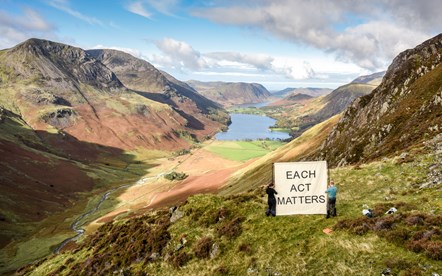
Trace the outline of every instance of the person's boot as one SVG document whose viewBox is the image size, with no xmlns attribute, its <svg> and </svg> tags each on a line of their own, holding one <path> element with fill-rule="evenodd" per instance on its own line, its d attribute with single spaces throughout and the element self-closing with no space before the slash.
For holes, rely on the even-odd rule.
<svg viewBox="0 0 442 276">
<path fill-rule="evenodd" d="M 333 216 L 336 217 L 337 213 L 336 208 L 334 208 L 333 211 Z"/>
</svg>

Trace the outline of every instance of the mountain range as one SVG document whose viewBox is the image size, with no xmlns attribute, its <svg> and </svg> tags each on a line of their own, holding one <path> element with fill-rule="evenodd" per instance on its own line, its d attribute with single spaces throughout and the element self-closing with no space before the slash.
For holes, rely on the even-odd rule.
<svg viewBox="0 0 442 276">
<path fill-rule="evenodd" d="M 297 138 L 264 157 L 246 163 L 230 176 L 218 195 L 195 195 L 169 209 L 152 210 L 140 209 L 143 215 L 133 213 L 123 219 L 105 223 L 95 232 L 64 251 L 23 267 L 16 273 L 65 274 L 122 274 L 151 273 L 159 275 L 187 274 L 192 275 L 210 274 L 219 275 L 256 274 L 277 275 L 298 272 L 305 275 L 322 273 L 326 270 L 341 275 L 390 273 L 410 275 L 439 273 L 442 248 L 440 187 L 442 179 L 442 33 L 416 47 L 398 54 L 385 73 L 362 77 L 319 98 L 302 100 L 316 102 L 318 108 L 300 121 L 307 126 Z M 31 40 L 14 48 L 0 52 L 0 64 L 2 96 L 0 114 L 1 144 L 3 170 L 2 179 L 9 179 L 7 194 L 15 189 L 11 176 L 19 176 L 29 181 L 24 190 L 30 190 L 41 184 L 40 193 L 57 187 L 58 183 L 38 182 L 36 166 L 51 167 L 58 172 L 57 166 L 72 165 L 69 174 L 79 171 L 77 181 L 92 186 L 94 177 L 105 165 L 91 171 L 86 165 L 98 162 L 97 149 L 108 156 L 125 153 L 137 146 L 151 147 L 156 144 L 145 133 L 139 141 L 125 136 L 121 145 L 106 136 L 113 136 L 106 131 L 121 123 L 116 116 L 132 120 L 153 116 L 162 122 L 162 134 L 155 137 L 171 149 L 186 143 L 183 132 L 196 139 L 209 133 L 192 123 L 191 116 L 203 124 L 203 117 L 215 119 L 213 130 L 228 120 L 223 109 L 212 101 L 206 100 L 211 108 L 203 109 L 202 98 L 179 95 L 179 87 L 185 87 L 186 93 L 195 92 L 166 74 L 115 51 L 95 50 L 88 52 L 68 46 L 40 40 Z M 317 216 L 265 217 L 265 187 L 272 182 L 273 162 L 292 162 L 305 160 L 326 160 L 330 168 L 329 174 L 339 183 L 338 217 L 330 220 Z M 143 74 L 149 70 L 155 71 L 155 79 L 161 81 L 149 89 L 143 89 Z M 370 218 L 360 215 L 361 205 L 372 205 L 376 217 Z M 13 224 L 19 215 L 4 213 L 0 222 Z M 2 200 L 2 210 L 12 210 L 11 201 Z M 400 212 L 391 215 L 386 213 L 391 206 L 397 206 Z M 103 128 L 102 142 L 94 136 Z M 57 193 L 59 205 L 66 199 Z M 85 151 L 80 155 L 77 144 Z M 110 125 L 106 123 L 108 118 L 114 119 Z M 89 182 L 80 177 L 90 177 Z"/>
<path fill-rule="evenodd" d="M 302 88 L 286 88 L 282 90 L 278 91 L 272 93 L 272 96 L 275 96 L 283 98 L 284 97 L 296 94 L 303 94 L 308 95 L 314 97 L 324 96 L 333 91 L 333 89 L 325 88 L 320 88 L 308 87 L 304 88 L 300 87 Z"/>
<path fill-rule="evenodd" d="M 151 156 L 158 152 L 171 152 L 189 148 L 195 141 L 207 139 L 226 126 L 230 116 L 219 105 L 199 95 L 193 89 L 147 63 L 122 52 L 107 50 L 95 50 L 89 51 L 63 44 L 39 39 L 30 39 L 12 48 L 0 51 L 0 154 L 2 158 L 0 163 L 1 195 L 0 246 L 4 246 L 14 239 L 18 240 L 29 235 L 33 227 L 17 227 L 22 223 L 42 222 L 53 214 L 73 207 L 83 196 L 78 196 L 83 192 L 114 185 L 138 177 L 140 172 L 132 172 L 129 168 L 135 157 L 127 152 L 141 151 L 146 156 Z M 133 78 L 129 81 L 123 72 L 127 72 Z M 126 70 L 130 65 L 133 71 Z"/>
<path fill-rule="evenodd" d="M 253 103 L 258 103 L 267 101 L 271 94 L 265 87 L 260 84 L 254 83 L 246 83 L 240 82 L 236 83 L 228 82 L 202 82 L 193 80 L 186 82 L 203 96 L 221 104 L 226 107 L 234 105 L 246 104 Z"/>
</svg>

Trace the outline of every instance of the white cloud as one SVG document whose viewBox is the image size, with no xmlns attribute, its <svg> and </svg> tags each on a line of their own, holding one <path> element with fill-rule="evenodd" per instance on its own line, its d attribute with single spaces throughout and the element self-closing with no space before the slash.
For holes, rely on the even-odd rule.
<svg viewBox="0 0 442 276">
<path fill-rule="evenodd" d="M 339 60 L 354 63 L 363 68 L 373 71 L 384 69 L 399 52 L 415 46 L 419 43 L 431 37 L 431 33 L 439 31 L 442 24 L 442 19 L 439 15 L 441 5 L 439 1 L 433 0 L 423 1 L 401 0 L 386 0 L 358 1 L 344 0 L 340 1 L 318 0 L 312 1 L 298 0 L 261 1 L 246 0 L 239 2 L 232 2 L 221 7 L 216 7 L 194 10 L 193 15 L 208 19 L 223 24 L 235 25 L 262 31 L 273 36 L 297 43 L 315 47 L 324 51 L 334 53 Z M 293 75 L 293 71 L 288 73 Z"/>
<path fill-rule="evenodd" d="M 111 46 L 106 46 L 99 44 L 94 46 L 90 49 L 109 49 L 121 51 L 129 54 L 137 58 L 144 59 L 145 59 L 145 57 L 142 53 L 142 52 L 136 49 L 123 47 Z"/>
<path fill-rule="evenodd" d="M 157 55 L 153 57 L 153 61 L 157 63 L 170 65 L 177 66 L 182 69 L 190 69 L 194 70 L 204 68 L 208 66 L 208 65 L 204 57 L 201 56 L 200 52 L 195 50 L 188 44 L 184 42 L 175 40 L 170 38 L 165 38 L 154 43 L 158 48 L 165 56 L 159 56 Z"/>
<path fill-rule="evenodd" d="M 337 61 L 331 57 L 323 56 L 312 57 L 308 60 L 286 56 L 270 56 L 265 54 L 230 52 L 218 52 L 202 53 L 187 43 L 168 38 L 154 42 L 162 54 L 155 54 L 148 58 L 155 66 L 169 70 L 178 70 L 182 73 L 209 76 L 215 76 L 216 74 L 223 79 L 227 76 L 233 76 L 238 77 L 242 76 L 247 78 L 256 77 L 262 78 L 266 75 L 270 77 L 289 80 L 325 80 L 337 76 L 343 78 L 349 75 L 354 76 L 363 71 L 361 68 L 355 65 Z"/>
<path fill-rule="evenodd" d="M 133 2 L 126 6 L 126 9 L 131 12 L 133 13 L 149 19 L 151 19 L 152 15 L 149 11 L 147 11 L 143 5 L 143 2 L 139 1 L 137 2 Z"/>
<path fill-rule="evenodd" d="M 179 0 L 160 0 L 162 1 L 154 0 L 147 0 L 151 7 L 160 12 L 166 15 L 173 16 L 173 12 L 176 8 L 178 5 Z"/>
<path fill-rule="evenodd" d="M 103 25 L 103 23 L 99 20 L 93 17 L 85 15 L 78 11 L 71 8 L 68 0 L 48 0 L 47 3 L 51 6 L 70 15 L 79 19 L 92 25 Z"/>
<path fill-rule="evenodd" d="M 14 45 L 32 37 L 39 37 L 43 36 L 48 37 L 54 37 L 53 30 L 54 32 L 55 28 L 52 24 L 48 22 L 38 13 L 34 10 L 29 8 L 25 8 L 22 15 L 13 16 L 5 12 L 0 10 L 0 48 L 5 48 L 14 46 Z"/>
<path fill-rule="evenodd" d="M 129 11 L 133 13 L 144 17 L 150 19 L 153 17 L 153 12 L 158 12 L 170 16 L 175 16 L 174 14 L 175 10 L 179 7 L 179 0 L 164 0 L 160 1 L 156 0 L 141 0 L 135 1 L 129 3 L 125 8 Z"/>
<path fill-rule="evenodd" d="M 271 69 L 272 65 L 273 57 L 263 54 L 247 54 L 235 52 L 211 52 L 213 53 L 208 53 L 204 56 L 217 60 L 222 61 L 229 61 L 234 62 L 240 64 L 246 64 L 258 69 L 267 70 Z"/>
</svg>

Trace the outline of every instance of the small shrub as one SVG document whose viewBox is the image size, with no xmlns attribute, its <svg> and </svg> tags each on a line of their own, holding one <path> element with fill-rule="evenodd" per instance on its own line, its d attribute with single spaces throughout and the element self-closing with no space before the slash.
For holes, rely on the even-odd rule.
<svg viewBox="0 0 442 276">
<path fill-rule="evenodd" d="M 387 259 L 384 262 L 385 265 L 393 270 L 399 270 L 397 271 L 406 270 L 413 266 L 415 264 L 412 264 L 407 260 L 402 259 L 395 257 Z"/>
<path fill-rule="evenodd" d="M 178 180 L 183 180 L 188 177 L 188 175 L 184 173 L 176 172 L 171 172 L 171 173 L 164 175 L 164 178 L 171 181 Z"/>
<path fill-rule="evenodd" d="M 373 229 L 374 231 L 378 232 L 392 229 L 395 222 L 395 220 L 394 216 L 389 216 L 387 217 L 378 219 Z"/>
<path fill-rule="evenodd" d="M 419 239 L 421 240 L 416 240 L 408 241 L 406 245 L 406 247 L 407 249 L 412 251 L 416 253 L 422 252 L 424 249 L 424 248 L 426 241 L 425 239 Z"/>
<path fill-rule="evenodd" d="M 407 229 L 403 228 L 397 228 L 399 229 L 395 229 L 388 231 L 382 231 L 380 234 L 380 236 L 385 238 L 388 241 L 395 244 L 400 245 L 404 244 L 409 238 L 411 235 L 409 231 Z"/>
<path fill-rule="evenodd" d="M 215 276 L 216 275 L 230 275 L 230 273 L 227 267 L 223 265 L 220 266 L 214 269 Z"/>
<path fill-rule="evenodd" d="M 358 235 L 363 235 L 367 233 L 370 229 L 369 225 L 365 223 L 364 224 L 354 227 L 352 232 Z"/>
<path fill-rule="evenodd" d="M 427 256 L 432 259 L 437 260 L 442 260 L 442 242 L 440 241 L 428 241 L 424 246 L 424 251 Z"/>
<path fill-rule="evenodd" d="M 246 253 L 247 255 L 251 255 L 253 252 L 253 250 L 250 244 L 248 243 L 243 243 L 239 245 L 238 250 L 238 251 Z"/>
<path fill-rule="evenodd" d="M 212 238 L 210 237 L 203 237 L 195 244 L 194 249 L 195 256 L 200 259 L 206 259 L 210 257 L 210 253 L 212 246 L 214 242 Z"/>
<path fill-rule="evenodd" d="M 219 236 L 225 236 L 228 238 L 234 238 L 238 236 L 242 233 L 242 227 L 241 225 L 242 221 L 246 218 L 242 217 L 237 217 L 227 222 L 219 228 L 217 232 Z"/>
<path fill-rule="evenodd" d="M 168 260 L 171 265 L 176 268 L 179 268 L 185 265 L 191 258 L 191 256 L 185 252 L 179 252 L 176 254 L 171 256 Z"/>
<path fill-rule="evenodd" d="M 425 216 L 421 214 L 415 214 L 417 215 L 412 215 L 407 217 L 405 221 L 406 221 L 407 224 L 411 226 L 413 225 L 415 226 L 419 225 L 423 225 L 424 223 Z"/>
<path fill-rule="evenodd" d="M 211 225 L 215 224 L 226 219 L 231 218 L 233 212 L 225 207 L 221 207 L 220 209 L 214 209 L 210 210 L 205 213 L 200 215 L 198 218 L 198 223 L 203 226 L 207 227 Z"/>
<path fill-rule="evenodd" d="M 372 229 L 374 224 L 376 220 L 371 218 L 368 218 L 364 216 L 365 217 L 360 217 L 356 219 L 347 219 L 338 221 L 334 227 L 336 229 L 344 229 L 348 230 L 353 233 L 360 235 L 362 235 L 369 231 L 371 229 Z"/>
</svg>

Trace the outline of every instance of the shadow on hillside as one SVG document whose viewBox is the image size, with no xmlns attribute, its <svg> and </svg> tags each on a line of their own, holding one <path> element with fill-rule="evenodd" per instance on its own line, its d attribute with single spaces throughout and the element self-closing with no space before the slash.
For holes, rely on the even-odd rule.
<svg viewBox="0 0 442 276">
<path fill-rule="evenodd" d="M 159 102 L 171 106 L 174 110 L 175 111 L 188 121 L 187 125 L 185 126 L 196 130 L 204 130 L 205 128 L 204 124 L 196 118 L 180 109 L 180 107 L 169 97 L 163 94 L 157 93 L 134 91 L 135 92 L 141 96 L 145 97 L 145 98 Z"/>
<path fill-rule="evenodd" d="M 152 167 L 158 164 L 147 164 L 135 160 L 135 156 L 125 153 L 122 149 L 81 141 L 65 132 L 53 133 L 42 131 L 36 131 L 29 129 L 18 115 L 3 109 L 0 115 L 0 196 L 0 249 L 4 249 L 12 240 L 16 242 L 27 239 L 38 225 L 34 222 L 39 222 L 59 212 L 63 212 L 75 205 L 80 198 L 79 193 L 91 191 L 99 185 L 100 190 L 109 189 L 113 186 L 134 183 Z M 60 218 L 59 223 L 63 223 L 64 218 Z M 0 262 L 1 267 L 4 262 Z"/>
</svg>

